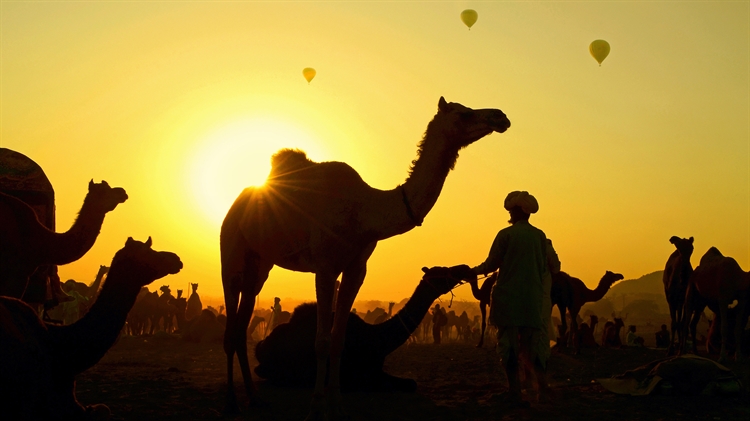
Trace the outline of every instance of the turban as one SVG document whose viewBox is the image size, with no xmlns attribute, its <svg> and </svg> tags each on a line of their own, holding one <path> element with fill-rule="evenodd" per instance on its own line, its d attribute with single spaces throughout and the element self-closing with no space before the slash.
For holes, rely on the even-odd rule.
<svg viewBox="0 0 750 421">
<path fill-rule="evenodd" d="M 524 213 L 529 214 L 535 213 L 538 211 L 539 207 L 538 203 L 534 196 L 525 191 L 514 191 L 509 193 L 505 200 L 504 205 L 505 209 L 509 210 L 515 207 L 520 207 Z"/>
</svg>

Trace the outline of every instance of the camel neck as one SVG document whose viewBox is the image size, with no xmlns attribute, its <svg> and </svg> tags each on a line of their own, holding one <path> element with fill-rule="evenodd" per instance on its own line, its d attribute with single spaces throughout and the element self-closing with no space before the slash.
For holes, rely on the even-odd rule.
<svg viewBox="0 0 750 421">
<path fill-rule="evenodd" d="M 105 217 L 105 213 L 97 209 L 88 196 L 87 196 L 77 218 L 74 223 L 68 231 L 64 233 L 53 233 L 49 242 L 45 242 L 51 247 L 48 251 L 52 263 L 60 265 L 69 263 L 80 259 L 93 245 L 100 232 Z"/>
<path fill-rule="evenodd" d="M 458 150 L 447 148 L 447 140 L 443 134 L 432 134 L 433 122 L 428 127 L 427 131 L 418 151 L 418 157 L 413 163 L 410 175 L 403 185 L 405 196 L 404 202 L 408 201 L 413 211 L 414 220 L 421 221 L 430 211 L 435 204 L 441 192 L 448 174 L 452 168 L 458 155 Z"/>
<path fill-rule="evenodd" d="M 379 324 L 375 325 L 384 341 L 383 346 L 384 356 L 389 354 L 406 342 L 422 321 L 433 302 L 439 295 L 433 287 L 420 284 L 415 290 L 411 297 L 407 302 L 402 309 L 397 312 L 393 317 Z"/>
<path fill-rule="evenodd" d="M 140 289 L 139 283 L 124 274 L 118 274 L 116 270 L 110 273 L 108 279 L 104 284 L 99 295 L 88 313 L 82 318 L 72 325 L 60 327 L 50 327 L 53 345 L 56 350 L 57 358 L 64 362 L 63 366 L 72 374 L 77 374 L 91 367 L 99 361 L 113 345 L 124 325 L 128 313 L 134 304 Z"/>
</svg>

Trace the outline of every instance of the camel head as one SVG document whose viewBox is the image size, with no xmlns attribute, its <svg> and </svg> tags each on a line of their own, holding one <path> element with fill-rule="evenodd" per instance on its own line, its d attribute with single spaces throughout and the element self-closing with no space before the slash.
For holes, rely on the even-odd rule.
<svg viewBox="0 0 750 421">
<path fill-rule="evenodd" d="M 89 192 L 85 201 L 97 206 L 103 213 L 109 212 L 115 209 L 118 204 L 123 203 L 128 199 L 128 196 L 123 188 L 118 187 L 114 188 L 110 187 L 107 182 L 103 180 L 101 183 L 94 183 L 92 178 L 89 184 L 88 189 Z"/>
<path fill-rule="evenodd" d="M 156 251 L 151 248 L 152 242 L 151 237 L 144 243 L 130 237 L 123 248 L 116 253 L 110 267 L 108 281 L 111 282 L 116 279 L 139 283 L 141 287 L 170 274 L 177 274 L 184 266 L 178 256 L 174 253 L 162 251 Z"/>
<path fill-rule="evenodd" d="M 177 295 L 176 299 L 180 299 L 182 296 L 183 290 L 178 289 L 177 291 Z"/>
<path fill-rule="evenodd" d="M 602 279 L 602 281 L 610 286 L 614 284 L 616 282 L 624 279 L 624 277 L 622 274 L 616 273 L 609 271 L 607 271 Z"/>
<path fill-rule="evenodd" d="M 451 267 L 435 267 L 429 268 L 425 267 L 421 268 L 424 273 L 423 277 L 420 282 L 420 285 L 427 285 L 435 290 L 436 297 L 447 293 L 464 280 L 475 276 L 469 265 L 459 265 Z"/>
<path fill-rule="evenodd" d="M 198 288 L 198 283 L 192 284 L 194 283 L 190 283 L 192 289 L 192 293 L 196 293 Z"/>
<path fill-rule="evenodd" d="M 460 149 L 494 132 L 503 133 L 510 127 L 510 121 L 504 113 L 497 109 L 483 109 L 475 110 L 464 106 L 458 103 L 449 103 L 441 96 L 438 105 L 438 112 L 428 130 L 436 129 L 443 133 L 450 142 L 452 147 Z"/>
<path fill-rule="evenodd" d="M 693 243 L 695 238 L 691 237 L 688 239 L 680 238 L 676 236 L 672 236 L 669 241 L 673 244 L 680 253 L 681 256 L 689 261 L 690 258 L 694 249 Z"/>
</svg>

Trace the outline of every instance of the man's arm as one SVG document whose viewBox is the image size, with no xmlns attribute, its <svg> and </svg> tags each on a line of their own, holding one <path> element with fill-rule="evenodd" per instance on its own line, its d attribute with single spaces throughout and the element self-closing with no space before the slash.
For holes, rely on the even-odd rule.
<svg viewBox="0 0 750 421">
<path fill-rule="evenodd" d="M 507 250 L 508 244 L 508 238 L 502 230 L 495 237 L 487 258 L 484 262 L 471 269 L 476 274 L 486 274 L 494 271 L 498 269 Z"/>
</svg>

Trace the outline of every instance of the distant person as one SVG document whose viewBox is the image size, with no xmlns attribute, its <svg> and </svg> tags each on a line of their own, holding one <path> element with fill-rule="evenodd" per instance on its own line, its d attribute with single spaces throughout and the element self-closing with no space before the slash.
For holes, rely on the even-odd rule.
<svg viewBox="0 0 750 421">
<path fill-rule="evenodd" d="M 271 308 L 272 312 L 272 329 L 277 327 L 280 322 L 282 310 L 282 307 L 280 303 L 280 298 L 275 296 L 274 300 L 274 304 Z"/>
<path fill-rule="evenodd" d="M 627 346 L 632 347 L 644 347 L 644 339 L 636 334 L 636 325 L 630 325 L 628 331 L 626 335 L 626 342 Z"/>
<path fill-rule="evenodd" d="M 670 333 L 667 328 L 667 324 L 661 324 L 661 330 L 655 333 L 656 341 L 656 348 L 668 348 L 670 345 Z"/>
<path fill-rule="evenodd" d="M 436 344 L 441 344 L 441 333 L 442 329 L 447 323 L 447 315 L 444 309 L 441 308 L 439 304 L 436 304 L 432 312 L 433 315 L 432 320 L 433 325 L 432 330 L 434 342 Z"/>
<path fill-rule="evenodd" d="M 549 319 L 551 311 L 549 297 L 551 285 L 550 262 L 557 261 L 555 269 L 559 270 L 559 262 L 553 249 L 544 232 L 529 223 L 530 214 L 538 212 L 538 201 L 526 191 L 513 191 L 506 196 L 504 206 L 510 215 L 510 226 L 499 231 L 494 240 L 486 260 L 472 269 L 476 275 L 489 273 L 499 269 L 499 277 L 492 290 L 489 317 L 490 322 L 497 327 L 498 348 L 508 379 L 510 389 L 506 397 L 513 406 L 520 407 L 530 406 L 522 397 L 520 375 L 521 361 L 525 360 L 529 366 L 533 367 L 540 399 L 550 398 L 550 390 L 546 378 L 546 365 L 549 354 L 549 339 L 541 346 L 547 336 L 548 322 L 542 319 Z"/>
</svg>

